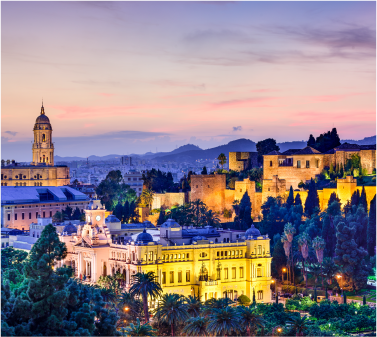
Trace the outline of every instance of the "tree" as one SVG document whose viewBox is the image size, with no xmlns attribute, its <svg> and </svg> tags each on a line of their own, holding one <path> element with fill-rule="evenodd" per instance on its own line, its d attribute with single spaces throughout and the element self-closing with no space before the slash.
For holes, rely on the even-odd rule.
<svg viewBox="0 0 377 337">
<path fill-rule="evenodd" d="M 294 205 L 294 195 L 292 185 L 290 188 L 288 197 L 286 203 L 287 207 L 289 208 Z"/>
<path fill-rule="evenodd" d="M 162 289 L 160 285 L 157 281 L 156 277 L 153 272 L 141 273 L 139 273 L 132 275 L 132 284 L 129 292 L 133 295 L 138 295 L 142 297 L 144 310 L 144 314 L 146 323 L 150 322 L 149 321 L 148 300 L 148 296 L 155 298 L 159 296 L 162 291 Z"/>
<path fill-rule="evenodd" d="M 275 245 L 273 250 L 271 268 L 272 276 L 275 278 L 281 278 L 282 274 L 282 268 L 287 265 L 287 260 L 284 249 L 282 241 L 279 239 Z"/>
<path fill-rule="evenodd" d="M 359 205 L 360 201 L 360 194 L 359 190 L 357 190 L 352 194 L 351 199 L 351 207 L 355 206 L 357 207 Z"/>
<path fill-rule="evenodd" d="M 364 208 L 365 212 L 369 212 L 368 211 L 367 199 L 365 189 L 363 185 L 362 190 L 359 201 L 359 205 L 360 205 Z"/>
<path fill-rule="evenodd" d="M 118 300 L 118 306 L 119 312 L 121 316 L 120 319 L 121 321 L 125 319 L 128 321 L 133 320 L 131 321 L 136 321 L 138 317 L 142 315 L 143 309 L 143 304 L 141 300 L 136 298 L 128 292 L 124 291 L 119 295 Z"/>
<path fill-rule="evenodd" d="M 298 192 L 295 198 L 295 203 L 294 201 L 295 206 L 299 205 L 303 205 L 302 204 L 301 198 L 299 193 Z"/>
<path fill-rule="evenodd" d="M 72 215 L 72 220 L 80 220 L 82 213 L 78 207 L 76 207 Z"/>
<path fill-rule="evenodd" d="M 187 308 L 187 312 L 188 312 L 190 316 L 194 317 L 199 315 L 201 310 L 202 304 L 199 297 L 191 295 L 189 295 L 186 299 Z"/>
<path fill-rule="evenodd" d="M 117 202 L 119 203 L 115 206 L 114 214 L 122 223 L 123 217 L 123 210 L 124 212 L 123 208 L 124 208 L 121 202 Z"/>
<path fill-rule="evenodd" d="M 329 206 L 335 201 L 336 201 L 341 204 L 340 201 L 340 200 L 337 195 L 336 192 L 333 192 L 330 196 L 330 197 L 328 201 L 328 206 Z"/>
<path fill-rule="evenodd" d="M 207 170 L 206 166 L 204 166 L 202 171 L 201 174 L 203 175 L 207 175 L 208 173 L 207 174 Z"/>
<path fill-rule="evenodd" d="M 331 132 L 329 131 L 320 135 L 320 136 L 316 138 L 315 144 L 312 147 L 323 153 L 324 153 L 340 145 L 341 145 L 339 136 L 338 136 L 336 128 L 333 128 Z"/>
<path fill-rule="evenodd" d="M 67 205 L 65 209 L 62 211 L 64 215 L 64 218 L 70 220 L 72 220 L 72 215 L 73 209 L 69 206 Z"/>
<path fill-rule="evenodd" d="M 305 212 L 309 217 L 314 213 L 316 208 L 320 209 L 319 208 L 319 199 L 315 182 L 312 178 L 309 185 L 309 189 L 307 198 L 305 202 Z"/>
<path fill-rule="evenodd" d="M 128 223 L 131 213 L 130 210 L 130 204 L 128 200 L 126 200 L 126 202 L 124 204 L 123 208 L 122 215 L 124 222 Z"/>
<path fill-rule="evenodd" d="M 340 266 L 342 270 L 342 288 L 349 291 L 361 289 L 366 286 L 368 276 L 370 271 L 364 259 L 367 253 L 362 247 L 358 247 L 354 239 L 356 231 L 355 227 L 344 222 L 340 222 L 337 226 L 337 243 L 336 245 L 334 262 Z"/>
<path fill-rule="evenodd" d="M 220 164 L 222 169 L 223 169 L 223 167 L 227 160 L 227 156 L 226 158 L 225 154 L 221 153 L 218 157 L 219 158 L 217 158 Z"/>
<path fill-rule="evenodd" d="M 139 318 L 137 318 L 137 322 L 136 324 L 130 323 L 130 326 L 122 329 L 122 333 L 127 336 L 157 336 L 156 332 L 158 331 L 154 329 L 147 323 L 143 324 L 141 324 Z"/>
<path fill-rule="evenodd" d="M 54 215 L 52 219 L 53 222 L 63 222 L 66 216 L 65 216 L 64 212 L 61 212 L 57 211 Z"/>
<path fill-rule="evenodd" d="M 204 220 L 207 225 L 208 226 L 219 227 L 220 223 L 220 219 L 212 210 L 208 210 L 205 214 L 204 216 Z"/>
<path fill-rule="evenodd" d="M 269 138 L 262 141 L 260 141 L 256 144 L 256 148 L 258 153 L 258 161 L 259 163 L 263 163 L 263 156 L 273 151 L 279 151 L 280 149 L 280 147 L 276 145 L 276 140 L 272 139 L 273 138 Z"/>
<path fill-rule="evenodd" d="M 184 296 L 178 294 L 172 293 L 174 294 L 166 294 L 162 295 L 161 300 L 157 309 L 156 310 L 155 318 L 170 325 L 171 327 L 171 336 L 175 336 L 175 326 L 177 323 L 181 323 L 190 318 L 190 316 L 187 311 L 187 307 Z"/>
<path fill-rule="evenodd" d="M 189 207 L 188 212 L 191 216 L 191 218 L 195 226 L 198 227 L 202 224 L 203 218 L 207 212 L 207 208 L 204 202 L 199 199 L 197 199 L 191 202 Z"/>
<path fill-rule="evenodd" d="M 333 257 L 335 251 L 336 239 L 336 224 L 340 221 L 341 213 L 340 202 L 334 201 L 326 210 L 323 215 L 322 220 L 322 233 L 321 235 L 324 239 L 326 243 L 325 252 L 324 250 L 324 255 L 328 257 Z"/>
<path fill-rule="evenodd" d="M 149 189 L 144 189 L 140 197 L 141 203 L 147 206 L 151 209 L 151 206 L 154 198 L 154 194 L 153 190 Z"/>
<path fill-rule="evenodd" d="M 249 306 L 251 301 L 250 298 L 249 298 L 245 295 L 241 295 L 237 298 L 237 302 L 241 305 L 245 306 Z"/>
<path fill-rule="evenodd" d="M 198 316 L 192 318 L 186 323 L 184 328 L 183 331 L 186 335 L 191 336 L 207 336 L 207 331 L 208 317 Z"/>
<path fill-rule="evenodd" d="M 232 307 L 228 306 L 223 308 L 217 308 L 213 309 L 211 313 L 208 316 L 209 322 L 207 327 L 207 331 L 211 334 L 222 336 L 226 336 L 234 333 L 239 331 L 239 320 L 237 311 Z"/>
<path fill-rule="evenodd" d="M 315 139 L 311 133 L 308 141 L 307 144 L 307 146 L 314 147 L 315 143 Z"/>
<path fill-rule="evenodd" d="M 161 226 L 165 221 L 165 212 L 162 208 L 160 211 L 158 220 L 156 226 L 157 224 L 157 227 Z"/>
<path fill-rule="evenodd" d="M 245 192 L 240 202 L 239 206 L 239 210 L 237 219 L 242 225 L 246 226 L 241 228 L 248 228 L 252 224 L 251 215 L 251 203 L 250 198 L 247 192 Z"/>
<path fill-rule="evenodd" d="M 332 281 L 335 276 L 339 271 L 338 265 L 337 267 L 332 260 L 333 259 L 326 257 L 328 258 L 324 258 L 323 263 L 323 274 L 326 275 L 326 280 L 329 285 L 333 284 L 332 283 Z"/>
<path fill-rule="evenodd" d="M 259 327 L 264 327 L 264 322 L 261 315 L 257 313 L 257 308 L 252 305 L 248 307 L 242 306 L 237 307 L 238 316 L 241 323 L 244 328 L 246 325 L 247 335 L 247 336 L 251 336 L 252 334 L 250 333 L 256 334 L 256 329 Z"/>
<path fill-rule="evenodd" d="M 356 231 L 355 237 L 355 241 L 358 246 L 363 247 L 366 251 L 367 247 L 367 236 L 368 218 L 368 214 L 365 210 L 362 204 L 360 203 L 358 207 L 354 206 L 353 211 L 355 212 L 349 213 L 345 216 L 346 223 L 350 225 L 351 226 L 355 227 Z"/>
<path fill-rule="evenodd" d="M 291 324 L 291 328 L 296 332 L 296 336 L 304 336 L 304 331 L 308 329 L 308 326 L 309 320 L 306 314 L 303 317 L 299 316 L 292 317 L 292 318 L 287 321 Z"/>
<path fill-rule="evenodd" d="M 367 231 L 367 248 L 369 256 L 373 256 L 377 254 L 375 254 L 376 240 L 376 194 L 373 199 L 372 199 L 370 203 L 369 216 Z"/>
<path fill-rule="evenodd" d="M 307 272 L 305 266 L 306 259 L 308 258 L 309 254 L 309 247 L 310 239 L 307 233 L 305 232 L 298 237 L 298 242 L 299 248 L 301 252 L 303 259 L 304 259 L 303 264 L 303 271 L 306 287 L 307 289 Z"/>
</svg>

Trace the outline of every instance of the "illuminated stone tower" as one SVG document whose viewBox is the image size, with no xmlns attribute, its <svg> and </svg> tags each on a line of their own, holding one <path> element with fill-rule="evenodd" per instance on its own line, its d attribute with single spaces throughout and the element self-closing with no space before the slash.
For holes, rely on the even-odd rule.
<svg viewBox="0 0 377 337">
<path fill-rule="evenodd" d="M 32 164 L 37 165 L 43 163 L 49 166 L 54 166 L 54 146 L 52 142 L 52 128 L 49 119 L 45 114 L 44 108 L 42 103 L 41 112 L 37 119 L 33 129 L 34 133 L 34 142 L 32 148 L 33 156 L 33 160 Z"/>
</svg>

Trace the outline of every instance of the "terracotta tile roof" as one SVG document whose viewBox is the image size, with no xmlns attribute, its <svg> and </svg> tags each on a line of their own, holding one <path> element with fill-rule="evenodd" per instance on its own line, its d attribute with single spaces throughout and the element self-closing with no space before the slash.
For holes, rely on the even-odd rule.
<svg viewBox="0 0 377 337">
<path fill-rule="evenodd" d="M 348 150 L 360 150 L 360 146 L 356 144 L 343 143 L 342 145 L 341 143 L 341 145 L 334 148 L 335 151 Z"/>
<path fill-rule="evenodd" d="M 291 155 L 295 153 L 296 153 L 302 149 L 289 149 L 287 150 L 281 154 L 285 155 Z"/>
<path fill-rule="evenodd" d="M 273 151 L 272 151 L 266 155 L 281 155 L 281 153 L 275 150 Z"/>
<path fill-rule="evenodd" d="M 376 144 L 372 145 L 360 145 L 360 149 L 363 150 L 376 150 Z"/>
<path fill-rule="evenodd" d="M 315 149 L 311 147 L 308 146 L 303 149 L 295 153 L 295 155 L 300 155 L 317 154 L 322 154 L 322 153 Z"/>
</svg>

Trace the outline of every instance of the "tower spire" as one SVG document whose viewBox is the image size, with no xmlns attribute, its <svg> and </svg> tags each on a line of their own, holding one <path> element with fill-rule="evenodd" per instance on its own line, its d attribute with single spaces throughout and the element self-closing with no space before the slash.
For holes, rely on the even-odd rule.
<svg viewBox="0 0 377 337">
<path fill-rule="evenodd" d="M 41 116 L 43 114 L 44 115 L 45 114 L 43 104 L 43 97 L 42 99 L 42 103 L 41 112 Z"/>
</svg>

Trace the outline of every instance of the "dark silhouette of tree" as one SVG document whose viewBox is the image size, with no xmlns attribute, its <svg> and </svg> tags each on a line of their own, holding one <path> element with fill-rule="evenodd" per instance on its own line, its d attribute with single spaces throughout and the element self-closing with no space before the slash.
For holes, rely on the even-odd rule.
<svg viewBox="0 0 377 337">
<path fill-rule="evenodd" d="M 276 145 L 276 140 L 271 138 L 269 138 L 262 141 L 260 141 L 256 144 L 256 148 L 258 153 L 258 162 L 262 164 L 263 164 L 263 156 L 275 150 L 275 151 L 279 151 L 280 149 L 280 147 Z"/>
<path fill-rule="evenodd" d="M 336 202 L 340 203 L 340 200 L 337 195 L 336 192 L 333 192 L 330 196 L 329 200 L 328 201 L 328 206 L 332 204 L 334 201 L 338 201 Z"/>
<path fill-rule="evenodd" d="M 207 174 L 207 170 L 206 166 L 204 166 L 202 171 L 201 174 L 203 175 L 207 175 L 208 173 Z"/>
<path fill-rule="evenodd" d="M 374 256 L 375 254 L 376 240 L 376 194 L 372 200 L 371 199 L 370 205 L 369 216 L 367 232 L 367 248 L 369 256 Z"/>
<path fill-rule="evenodd" d="M 359 201 L 359 205 L 361 205 L 364 209 L 366 213 L 368 211 L 368 207 L 366 193 L 364 186 L 363 185 L 362 190 Z"/>
<path fill-rule="evenodd" d="M 323 153 L 324 153 L 340 145 L 341 145 L 339 136 L 338 136 L 336 128 L 331 129 L 333 130 L 322 134 L 318 137 L 316 139 L 315 143 L 312 147 Z"/>
<path fill-rule="evenodd" d="M 157 226 L 161 226 L 165 221 L 165 211 L 162 209 L 161 208 L 159 215 L 158 221 L 157 222 Z"/>
<path fill-rule="evenodd" d="M 312 178 L 309 185 L 309 189 L 307 198 L 305 202 L 305 212 L 309 217 L 313 214 L 315 209 L 318 208 L 319 210 L 319 199 L 315 182 Z"/>
<path fill-rule="evenodd" d="M 287 207 L 290 208 L 293 204 L 294 206 L 294 195 L 292 186 L 291 185 L 288 197 L 286 203 Z"/>
<path fill-rule="evenodd" d="M 294 206 L 295 204 L 295 206 L 300 205 L 302 205 L 302 201 L 301 200 L 300 194 L 298 193 L 295 198 Z"/>
<path fill-rule="evenodd" d="M 307 144 L 307 146 L 314 147 L 315 143 L 315 139 L 311 133 L 308 141 Z"/>
</svg>

